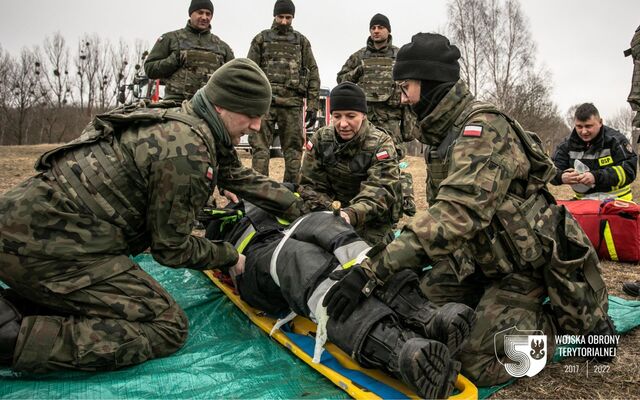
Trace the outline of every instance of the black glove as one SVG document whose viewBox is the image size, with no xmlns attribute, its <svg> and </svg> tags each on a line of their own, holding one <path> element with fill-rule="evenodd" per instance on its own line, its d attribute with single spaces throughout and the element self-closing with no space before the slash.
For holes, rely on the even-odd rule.
<svg viewBox="0 0 640 400">
<path fill-rule="evenodd" d="M 363 290 L 370 280 L 360 265 L 355 265 L 350 268 L 335 271 L 330 274 L 329 279 L 338 280 L 329 290 L 325 296 L 323 302 L 323 306 L 327 307 L 327 311 L 330 317 L 340 321 L 345 321 L 365 296 Z"/>
<path fill-rule="evenodd" d="M 305 121 L 306 123 L 305 128 L 308 129 L 312 127 L 314 127 L 313 126 L 317 120 L 317 114 L 316 110 L 312 109 L 307 109 L 305 117 Z"/>
</svg>

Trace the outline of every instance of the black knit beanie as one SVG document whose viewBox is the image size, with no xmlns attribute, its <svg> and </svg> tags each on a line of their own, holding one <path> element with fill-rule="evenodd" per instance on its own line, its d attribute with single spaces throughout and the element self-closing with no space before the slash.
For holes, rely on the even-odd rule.
<svg viewBox="0 0 640 400">
<path fill-rule="evenodd" d="M 212 2 L 209 0 L 192 0 L 189 9 L 189 16 L 195 11 L 199 10 L 200 9 L 206 9 L 213 13 L 214 9 Z"/>
<path fill-rule="evenodd" d="M 274 17 L 278 15 L 285 14 L 290 14 L 294 16 L 295 16 L 295 7 L 294 3 L 290 0 L 278 0 L 275 2 L 273 14 Z"/>
<path fill-rule="evenodd" d="M 401 47 L 397 54 L 397 57 L 393 69 L 393 79 L 397 81 L 408 79 L 419 80 L 427 80 L 443 82 L 457 82 L 460 76 L 460 67 L 458 61 L 460 57 L 460 51 L 455 45 L 451 45 L 448 39 L 440 34 L 424 33 L 417 33 L 412 38 L 411 42 Z"/>
<path fill-rule="evenodd" d="M 363 90 L 357 85 L 351 82 L 343 82 L 332 89 L 330 95 L 331 111 L 337 111 L 352 110 L 367 113 L 367 107 L 366 96 Z"/>
<path fill-rule="evenodd" d="M 214 104 L 231 111 L 253 116 L 263 115 L 267 113 L 270 106 L 272 94 L 269 80 L 257 64 L 248 58 L 237 58 L 226 63 L 214 72 L 203 89 L 208 99 Z"/>
<path fill-rule="evenodd" d="M 389 20 L 385 15 L 378 13 L 372 17 L 372 18 L 369 25 L 370 30 L 374 25 L 379 25 L 387 28 L 388 31 L 391 32 L 391 29 Z"/>
</svg>

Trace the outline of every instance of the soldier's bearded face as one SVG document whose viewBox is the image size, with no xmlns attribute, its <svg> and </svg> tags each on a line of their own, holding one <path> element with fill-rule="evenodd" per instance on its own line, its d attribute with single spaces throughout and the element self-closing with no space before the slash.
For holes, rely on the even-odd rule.
<svg viewBox="0 0 640 400">
<path fill-rule="evenodd" d="M 366 117 L 364 113 L 358 111 L 344 110 L 332 111 L 331 115 L 334 128 L 336 132 L 342 140 L 349 140 L 356 136 L 360 129 Z"/>
<path fill-rule="evenodd" d="M 389 36 L 389 32 L 387 28 L 383 26 L 379 25 L 375 25 L 370 28 L 370 36 L 374 43 L 382 43 L 387 41 Z"/>
<path fill-rule="evenodd" d="M 209 28 L 212 17 L 212 13 L 207 9 L 200 9 L 193 12 L 190 16 L 190 22 L 191 26 L 199 30 L 205 30 Z"/>
<path fill-rule="evenodd" d="M 279 14 L 275 16 L 275 20 L 278 25 L 286 26 L 290 26 L 294 17 L 293 15 L 289 14 Z"/>
<path fill-rule="evenodd" d="M 231 111 L 216 106 L 216 108 L 224 125 L 227 130 L 233 145 L 239 144 L 240 139 L 243 135 L 253 133 L 259 131 L 261 123 L 261 116 L 248 116 L 248 115 Z"/>
<path fill-rule="evenodd" d="M 595 138 L 598 134 L 602 126 L 602 120 L 599 116 L 592 115 L 589 119 L 585 121 L 575 120 L 575 128 L 577 133 L 584 142 L 589 142 Z"/>
</svg>

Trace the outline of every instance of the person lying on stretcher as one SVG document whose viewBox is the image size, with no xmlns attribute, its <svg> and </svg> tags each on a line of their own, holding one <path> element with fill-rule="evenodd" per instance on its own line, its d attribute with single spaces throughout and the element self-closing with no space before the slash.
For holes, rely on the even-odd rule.
<svg viewBox="0 0 640 400">
<path fill-rule="evenodd" d="M 424 398 L 447 398 L 453 390 L 461 365 L 454 357 L 471 330 L 476 318 L 474 310 L 462 304 L 450 303 L 437 307 L 424 298 L 419 290 L 417 274 L 410 270 L 402 270 L 381 287 L 371 290 L 363 289 L 365 300 L 356 305 L 332 302 L 332 286 L 343 276 L 350 266 L 359 262 L 372 250 L 343 219 L 330 212 L 313 212 L 287 224 L 250 203 L 239 201 L 226 216 L 213 220 L 207 228 L 206 238 L 231 242 L 242 253 L 237 264 L 222 272 L 230 275 L 242 299 L 253 307 L 262 310 L 275 317 L 281 317 L 293 313 L 309 318 L 318 324 L 317 338 L 325 331 L 329 341 L 351 356 L 364 367 L 382 369 L 404 382 Z M 356 307 L 347 319 L 329 319 L 325 306 L 339 308 Z"/>
</svg>

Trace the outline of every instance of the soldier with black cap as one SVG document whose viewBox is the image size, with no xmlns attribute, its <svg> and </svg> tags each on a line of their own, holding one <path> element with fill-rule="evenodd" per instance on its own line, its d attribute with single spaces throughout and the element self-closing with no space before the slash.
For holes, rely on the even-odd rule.
<svg viewBox="0 0 640 400">
<path fill-rule="evenodd" d="M 459 50 L 440 34 L 418 33 L 398 53 L 392 74 L 402 90 L 402 103 L 410 104 L 419 119 L 420 141 L 428 145 L 426 149 L 428 209 L 417 214 L 404 228 L 400 235 L 384 249 L 352 268 L 325 296 L 330 316 L 339 316 L 365 297 L 364 289 L 385 283 L 394 272 L 408 268 L 420 271 L 429 264 L 434 267 L 422 278 L 421 287 L 426 297 L 437 304 L 461 302 L 475 308 L 479 320 L 460 354 L 463 373 L 481 386 L 498 384 L 512 379 L 503 364 L 513 362 L 507 355 L 506 335 L 547 335 L 546 358 L 554 356 L 554 334 L 591 335 L 614 334 L 613 325 L 607 314 L 607 290 L 601 276 L 597 255 L 586 235 L 564 207 L 557 206 L 546 188 L 555 171 L 553 163 L 542 149 L 537 136 L 523 130 L 518 123 L 492 105 L 474 99 L 465 82 L 460 79 Z"/>
<path fill-rule="evenodd" d="M 192 0 L 189 9 L 189 20 L 185 28 L 166 33 L 159 38 L 149 54 L 144 65 L 145 72 L 150 79 L 160 79 L 165 86 L 165 100 L 171 100 L 180 101 L 191 98 L 197 90 L 206 84 L 212 73 L 225 63 L 233 59 L 234 55 L 229 45 L 212 33 L 210 23 L 213 16 L 214 8 L 211 0 Z"/>
<path fill-rule="evenodd" d="M 252 166 L 256 171 L 269 176 L 270 151 L 275 135 L 279 135 L 285 163 L 284 182 L 298 183 L 304 141 L 304 129 L 314 125 L 319 104 L 320 79 L 317 65 L 308 39 L 303 35 L 291 27 L 295 14 L 295 6 L 291 0 L 276 0 L 273 12 L 274 19 L 271 28 L 262 31 L 253 38 L 247 57 L 253 60 L 263 69 L 270 81 L 273 91 L 271 107 L 259 133 L 248 138 L 252 149 Z M 304 127 L 302 113 L 306 98 L 305 125 Z"/>
<path fill-rule="evenodd" d="M 381 243 L 388 243 L 392 238 L 392 227 L 398 220 L 402 200 L 399 179 L 399 169 L 397 156 L 393 142 L 388 134 L 378 129 L 366 119 L 367 103 L 365 94 L 361 88 L 349 81 L 336 86 L 330 93 L 332 124 L 319 129 L 307 143 L 301 175 L 301 184 L 319 193 L 327 205 L 335 200 L 340 201 L 343 207 L 340 213 L 347 223 L 351 224 L 359 235 L 372 246 Z"/>
<path fill-rule="evenodd" d="M 392 43 L 391 27 L 389 20 L 385 15 L 378 13 L 371 18 L 369 25 L 369 35 L 366 46 L 351 55 L 338 73 L 337 78 L 338 83 L 349 81 L 357 84 L 365 91 L 367 99 L 367 116 L 369 121 L 377 127 L 386 131 L 392 138 L 396 146 L 399 160 L 404 158 L 406 151 L 405 143 L 415 140 L 415 116 L 407 106 L 400 103 L 400 90 L 393 80 L 392 71 L 398 50 Z M 401 179 L 403 198 L 403 212 L 408 215 L 414 215 L 416 211 L 413 188 L 412 175 L 402 170 Z"/>
<path fill-rule="evenodd" d="M 219 68 L 192 99 L 175 108 L 119 108 L 96 118 L 77 140 L 45 153 L 37 162 L 38 174 L 0 196 L 0 279 L 12 289 L 0 294 L 0 366 L 10 366 L 17 371 L 42 372 L 59 369 L 112 370 L 172 354 L 184 344 L 188 333 L 188 321 L 182 309 L 166 291 L 130 258 L 146 249 L 164 266 L 199 270 L 242 266 L 245 258 L 229 243 L 191 235 L 196 214 L 204 205 L 216 186 L 223 186 L 271 213 L 292 221 L 306 211 L 300 199 L 282 185 L 242 165 L 233 147 L 243 134 L 258 130 L 271 101 L 271 88 L 265 75 L 252 60 L 236 59 Z"/>
</svg>

